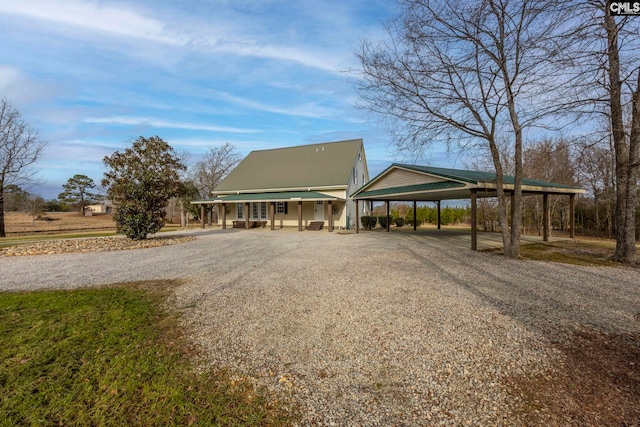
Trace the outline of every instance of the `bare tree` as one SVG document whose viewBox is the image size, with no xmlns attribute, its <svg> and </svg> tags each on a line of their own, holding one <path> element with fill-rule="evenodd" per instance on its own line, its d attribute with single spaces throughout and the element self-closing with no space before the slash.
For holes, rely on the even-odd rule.
<svg viewBox="0 0 640 427">
<path fill-rule="evenodd" d="M 29 170 L 29 166 L 36 162 L 46 144 L 40 137 L 36 131 L 23 121 L 21 115 L 5 97 L 0 102 L 0 237 L 6 237 L 4 211 L 4 192 L 6 187 L 10 185 L 23 185 L 32 179 L 35 172 Z"/>
<path fill-rule="evenodd" d="M 585 186 L 593 201 L 593 215 L 594 231 L 597 236 L 603 231 L 606 231 L 606 236 L 611 239 L 613 235 L 613 225 L 614 221 L 613 214 L 615 210 L 615 198 L 614 189 L 615 175 L 614 171 L 615 167 L 615 162 L 613 151 L 608 145 L 604 146 L 601 141 L 595 141 L 585 140 L 578 144 L 578 152 L 577 161 L 578 174 L 583 185 Z"/>
<path fill-rule="evenodd" d="M 402 0 L 402 15 L 387 27 L 390 41 L 377 44 L 365 42 L 357 54 L 362 66 L 361 79 L 356 84 L 365 107 L 390 119 L 397 148 L 418 152 L 436 141 L 459 141 L 464 145 L 479 144 L 490 152 L 496 174 L 500 225 L 506 256 L 515 257 L 519 255 L 522 199 L 521 183 L 524 131 L 532 127 L 545 125 L 544 117 L 560 114 L 561 108 L 549 95 L 557 96 L 566 82 L 554 60 L 562 49 L 558 36 L 564 14 L 558 13 L 559 2 L 551 0 L 476 0 L 463 2 L 450 0 Z M 505 159 L 501 157 L 498 141 L 501 137 L 510 141 L 514 155 L 513 160 L 515 180 L 513 200 L 515 204 L 514 215 L 510 217 L 503 181 Z"/>
<path fill-rule="evenodd" d="M 200 198 L 210 198 L 214 189 L 231 171 L 240 162 L 240 156 L 235 150 L 234 144 L 226 143 L 224 145 L 216 147 L 211 147 L 209 151 L 195 164 L 191 179 L 200 194 Z M 209 204 L 208 220 L 210 226 L 212 223 L 213 211 Z"/>
<path fill-rule="evenodd" d="M 554 139 L 547 138 L 542 140 L 531 143 L 525 151 L 524 156 L 524 175 L 529 178 L 573 186 L 577 185 L 577 172 L 571 149 L 571 141 L 561 138 Z M 553 224 L 557 225 L 561 230 L 565 230 L 569 223 L 569 208 L 566 197 L 550 196 L 550 216 Z M 543 211 L 540 197 L 528 197 L 524 204 L 524 216 L 532 218 L 540 235 L 542 233 L 543 221 Z"/>
<path fill-rule="evenodd" d="M 574 4 L 574 10 L 580 18 L 567 42 L 568 46 L 566 53 L 573 58 L 575 74 L 580 76 L 577 103 L 592 119 L 605 117 L 608 124 L 602 128 L 603 138 L 610 138 L 615 162 L 615 224 L 616 246 L 614 257 L 620 261 L 633 263 L 637 262 L 636 237 L 637 221 L 636 217 L 638 182 L 640 162 L 640 23 L 635 16 L 612 16 L 608 8 L 610 2 L 606 0 L 583 0 Z"/>
<path fill-rule="evenodd" d="M 211 147 L 209 151 L 195 164 L 193 172 L 193 180 L 202 198 L 210 197 L 214 189 L 222 180 L 240 161 L 240 156 L 235 150 L 234 144 L 226 143 L 224 145 L 216 147 Z"/>
<path fill-rule="evenodd" d="M 608 98 L 610 110 L 611 128 L 615 153 L 616 199 L 616 245 L 615 258 L 624 262 L 635 263 L 637 259 L 636 240 L 636 219 L 638 180 L 638 173 L 640 166 L 640 67 L 638 67 L 639 56 L 627 57 L 622 48 L 628 40 L 638 49 L 637 40 L 639 35 L 637 22 L 633 23 L 628 19 L 617 19 L 604 11 L 608 2 L 598 1 L 596 5 L 602 11 L 603 27 L 607 35 L 606 58 L 606 66 L 608 78 Z M 625 127 L 624 114 L 624 101 L 625 97 L 630 109 L 630 123 Z M 625 59 L 634 62 L 624 64 Z"/>
</svg>

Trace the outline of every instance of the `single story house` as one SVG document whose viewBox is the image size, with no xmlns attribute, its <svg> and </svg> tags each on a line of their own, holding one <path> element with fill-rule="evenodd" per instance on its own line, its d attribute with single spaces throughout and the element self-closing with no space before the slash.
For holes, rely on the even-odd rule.
<svg viewBox="0 0 640 427">
<path fill-rule="evenodd" d="M 257 225 L 276 227 L 297 227 L 301 231 L 306 228 L 326 228 L 331 231 L 335 228 L 354 228 L 358 222 L 357 212 L 364 213 L 364 201 L 360 209 L 356 209 L 356 201 L 349 199 L 349 195 L 368 182 L 369 178 L 363 139 L 321 143 L 274 149 L 252 151 L 214 190 L 211 198 L 191 202 L 200 206 L 203 212 L 206 205 L 215 205 L 219 208 L 218 221 L 222 229 L 230 225 L 239 228 L 250 228 Z"/>
</svg>

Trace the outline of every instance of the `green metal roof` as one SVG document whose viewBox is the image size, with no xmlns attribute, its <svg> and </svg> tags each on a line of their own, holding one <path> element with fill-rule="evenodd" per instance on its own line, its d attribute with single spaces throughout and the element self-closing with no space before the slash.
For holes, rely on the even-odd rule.
<svg viewBox="0 0 640 427">
<path fill-rule="evenodd" d="M 449 181 L 450 182 L 440 182 L 420 184 L 407 186 L 388 188 L 362 192 L 357 194 L 358 198 L 363 198 L 386 195 L 401 194 L 407 194 L 425 191 L 433 191 L 447 189 L 461 188 L 465 187 L 465 184 L 453 182 Z"/>
<path fill-rule="evenodd" d="M 433 200 L 462 199 L 469 198 L 471 189 L 485 190 L 485 198 L 495 192 L 496 173 L 432 167 L 394 163 L 366 184 L 351 194 L 350 198 L 361 199 L 374 198 L 393 200 L 411 200 L 418 195 L 421 200 Z M 386 175 L 393 169 L 403 169 L 426 174 L 443 179 L 443 181 L 380 189 L 367 191 L 366 189 L 385 181 Z M 573 194 L 585 193 L 583 188 L 579 187 L 531 179 L 523 178 L 522 183 L 523 191 L 528 193 Z M 508 186 L 512 186 L 515 180 L 513 176 L 504 175 L 504 183 Z"/>
<path fill-rule="evenodd" d="M 473 184 L 477 184 L 481 182 L 487 182 L 496 183 L 496 173 L 477 171 L 473 171 L 454 169 L 442 168 L 393 163 L 392 166 L 403 168 L 438 176 L 445 178 L 461 181 Z M 522 185 L 550 188 L 581 189 L 581 187 L 572 186 L 568 185 L 544 181 L 522 178 Z M 512 175 L 503 175 L 504 184 L 512 184 L 516 181 Z"/>
<path fill-rule="evenodd" d="M 297 201 L 301 200 L 305 201 L 326 200 L 345 200 L 337 197 L 313 191 L 294 191 L 292 192 L 253 193 L 233 194 L 221 197 L 217 197 L 212 199 L 197 200 L 190 203 L 195 204 L 226 203 L 245 202 L 262 202 Z"/>
<path fill-rule="evenodd" d="M 346 187 L 351 177 L 353 167 L 363 143 L 362 139 L 324 143 L 266 150 L 253 151 L 215 188 L 214 193 L 221 194 L 243 191 L 254 192 L 283 189 L 288 190 L 339 186 Z"/>
</svg>

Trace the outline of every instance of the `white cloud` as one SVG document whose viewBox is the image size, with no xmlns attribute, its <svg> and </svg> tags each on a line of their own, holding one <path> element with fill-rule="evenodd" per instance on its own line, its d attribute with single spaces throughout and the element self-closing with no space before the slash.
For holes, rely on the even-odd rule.
<svg viewBox="0 0 640 427">
<path fill-rule="evenodd" d="M 201 23 L 181 22 L 179 16 L 172 17 L 171 26 L 159 19 L 145 16 L 133 10 L 80 0 L 23 0 L 12 2 L 0 2 L 0 14 L 14 15 L 61 25 L 60 31 L 70 27 L 93 32 L 99 32 L 113 36 L 121 36 L 173 46 L 184 47 L 194 50 L 204 52 L 270 59 L 294 62 L 309 67 L 337 74 L 340 70 L 340 66 L 334 55 L 315 48 L 266 43 L 264 34 L 252 34 L 252 30 L 246 27 L 234 27 L 230 24 L 222 21 Z"/>
<path fill-rule="evenodd" d="M 99 3 L 71 0 L 23 0 L 11 2 L 0 2 L 0 13 L 21 16 L 71 26 L 118 35 L 159 41 L 164 43 L 179 44 L 179 40 L 166 34 L 165 25 L 160 21 L 142 16 L 132 11 L 106 6 Z"/>
<path fill-rule="evenodd" d="M 217 94 L 220 98 L 238 105 L 260 111 L 291 116 L 294 116 L 310 118 L 328 118 L 335 114 L 335 112 L 329 109 L 310 103 L 299 105 L 294 108 L 282 108 L 271 105 L 236 96 L 228 93 L 218 92 Z"/>
<path fill-rule="evenodd" d="M 18 69 L 14 67 L 0 65 L 0 91 L 5 92 L 6 88 L 18 81 L 21 77 Z"/>
<path fill-rule="evenodd" d="M 176 129 L 197 130 L 214 132 L 237 133 L 258 133 L 262 132 L 261 130 L 245 128 L 240 128 L 199 124 L 180 122 L 175 122 L 143 117 L 135 117 L 118 116 L 114 117 L 107 117 L 101 118 L 89 117 L 84 120 L 85 123 L 110 124 L 119 125 L 130 125 L 137 126 L 142 125 L 159 128 Z"/>
</svg>

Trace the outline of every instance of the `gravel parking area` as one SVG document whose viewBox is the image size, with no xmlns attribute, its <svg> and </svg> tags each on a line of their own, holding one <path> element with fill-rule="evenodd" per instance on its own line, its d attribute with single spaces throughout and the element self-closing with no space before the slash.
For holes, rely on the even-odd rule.
<svg viewBox="0 0 640 427">
<path fill-rule="evenodd" d="M 197 239 L 169 246 L 127 251 L 12 257 L 0 257 L 0 290 L 74 287 L 137 280 L 173 278 L 187 279 L 169 303 L 180 311 L 193 341 L 205 350 L 200 366 L 227 367 L 269 389 L 297 407 L 302 415 L 300 425 L 522 425 L 526 401 L 506 380 L 550 373 L 564 358 L 556 345 L 577 331 L 586 330 L 640 337 L 640 277 L 638 269 L 575 266 L 508 259 L 495 255 L 442 246 L 438 241 L 410 233 L 364 233 L 360 235 L 288 230 L 207 230 L 189 233 Z"/>
</svg>

